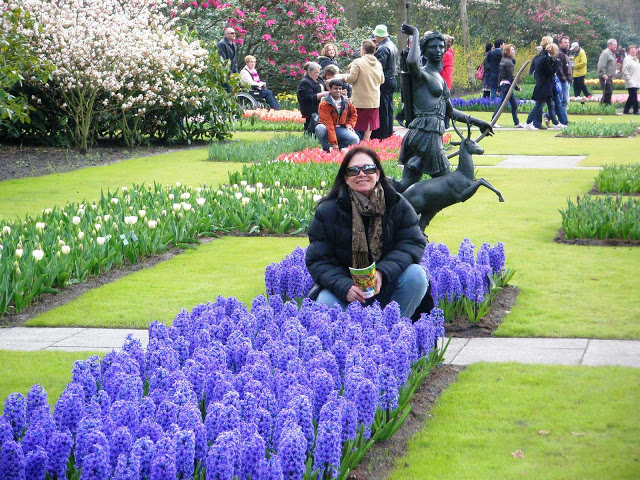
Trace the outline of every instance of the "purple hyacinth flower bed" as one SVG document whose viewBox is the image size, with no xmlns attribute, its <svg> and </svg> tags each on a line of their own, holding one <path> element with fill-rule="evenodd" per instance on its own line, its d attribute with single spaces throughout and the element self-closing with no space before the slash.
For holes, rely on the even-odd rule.
<svg viewBox="0 0 640 480">
<path fill-rule="evenodd" d="M 444 335 L 442 311 L 435 309 L 415 323 L 401 317 L 396 302 L 383 309 L 377 304 L 366 308 L 354 303 L 345 311 L 305 299 L 300 306 L 277 295 L 255 297 L 249 311 L 238 299 L 218 297 L 217 301 L 179 312 L 171 327 L 155 322 L 150 326 L 148 349 L 129 336 L 121 352 L 110 352 L 101 360 L 96 356 L 74 363 L 71 380 L 50 413 L 46 392 L 37 384 L 25 396 L 15 392 L 6 399 L 0 423 L 0 479 L 160 480 L 187 479 L 209 480 L 344 479 L 374 441 L 386 439 L 394 433 L 409 413 L 411 396 L 431 368 L 442 360 L 444 349 L 434 350 L 437 339 Z"/>
<path fill-rule="evenodd" d="M 472 98 L 468 100 L 460 98 L 451 98 L 452 106 L 456 109 L 464 111 L 494 111 L 502 102 L 502 98 L 498 97 L 493 99 L 479 97 L 481 98 Z M 522 106 L 528 105 L 527 100 L 516 100 L 520 111 Z"/>
<path fill-rule="evenodd" d="M 493 246 L 484 242 L 476 254 L 475 247 L 468 239 L 464 239 L 456 255 L 452 255 L 446 245 L 439 243 L 428 244 L 420 264 L 425 270 L 429 279 L 434 304 L 442 309 L 447 321 L 466 313 L 470 322 L 475 323 L 488 313 L 493 297 L 513 278 L 514 270 L 505 268 L 506 259 L 503 242 L 498 242 Z M 285 298 L 299 301 L 308 294 L 314 284 L 305 264 L 305 249 L 298 247 L 278 263 L 268 265 L 265 272 L 265 283 L 267 295 L 277 294 Z"/>
</svg>

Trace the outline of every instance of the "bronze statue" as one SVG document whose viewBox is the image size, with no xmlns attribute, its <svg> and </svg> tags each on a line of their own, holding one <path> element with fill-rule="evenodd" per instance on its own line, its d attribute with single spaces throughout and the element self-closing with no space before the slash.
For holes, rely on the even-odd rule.
<svg viewBox="0 0 640 480">
<path fill-rule="evenodd" d="M 394 180 L 394 186 L 398 192 L 402 193 L 410 186 L 419 181 L 424 173 L 428 174 L 432 177 L 438 177 L 450 173 L 450 165 L 442 141 L 442 136 L 445 131 L 445 117 L 479 127 L 484 135 L 493 135 L 492 125 L 486 121 L 472 117 L 453 108 L 450 99 L 450 92 L 440 74 L 442 58 L 445 51 L 445 40 L 439 32 L 428 33 L 420 42 L 418 30 L 413 26 L 403 23 L 402 32 L 412 37 L 407 60 L 407 71 L 402 80 L 403 93 L 408 97 L 405 103 L 405 116 L 410 129 L 403 140 L 398 162 L 404 165 L 403 174 L 401 181 Z M 427 61 L 421 67 L 420 55 Z"/>
</svg>

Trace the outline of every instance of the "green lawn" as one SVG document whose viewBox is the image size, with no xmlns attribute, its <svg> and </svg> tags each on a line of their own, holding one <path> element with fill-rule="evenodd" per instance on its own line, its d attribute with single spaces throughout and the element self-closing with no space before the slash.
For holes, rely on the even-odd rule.
<svg viewBox="0 0 640 480">
<path fill-rule="evenodd" d="M 640 369 L 626 368 L 560 367 L 505 364 L 478 364 L 468 367 L 438 400 L 430 418 L 423 429 L 409 441 L 408 452 L 397 460 L 389 480 L 456 479 L 509 479 L 524 478 L 547 479 L 621 479 L 638 478 L 640 471 L 640 414 L 638 408 L 640 393 Z M 522 459 L 512 454 L 522 451 Z"/>
<path fill-rule="evenodd" d="M 85 352 L 67 352 L 45 351 L 25 352 L 0 350 L 0 402 L 4 403 L 5 398 L 12 392 L 19 392 L 26 395 L 31 386 L 37 383 L 43 386 L 47 393 L 50 405 L 54 406 L 57 399 L 71 379 L 71 369 L 75 360 L 83 360 L 90 355 L 96 355 L 103 356 L 103 353 Z"/>
<path fill-rule="evenodd" d="M 147 328 L 152 320 L 164 320 L 170 323 L 182 308 L 190 309 L 199 304 L 214 300 L 219 295 L 236 297 L 247 305 L 255 295 L 264 294 L 264 272 L 267 265 L 280 260 L 297 246 L 308 244 L 307 237 L 276 238 L 242 237 L 225 237 L 184 253 L 148 269 L 133 273 L 115 282 L 89 291 L 70 303 L 40 315 L 28 322 L 28 326 L 75 326 L 125 328 Z"/>
<path fill-rule="evenodd" d="M 206 147 L 153 156 L 137 158 L 104 166 L 87 168 L 65 173 L 55 174 L 32 178 L 17 179 L 0 182 L 0 218 L 12 219 L 16 216 L 39 213 L 42 209 L 65 204 L 70 201 L 99 198 L 101 190 L 115 189 L 135 183 L 173 183 L 179 181 L 186 185 L 199 185 L 204 184 L 216 186 L 228 179 L 228 172 L 240 169 L 242 165 L 231 163 L 219 163 L 206 161 L 208 157 Z M 234 139 L 245 141 L 263 141 L 274 137 L 274 132 L 240 132 L 234 135 Z"/>
</svg>

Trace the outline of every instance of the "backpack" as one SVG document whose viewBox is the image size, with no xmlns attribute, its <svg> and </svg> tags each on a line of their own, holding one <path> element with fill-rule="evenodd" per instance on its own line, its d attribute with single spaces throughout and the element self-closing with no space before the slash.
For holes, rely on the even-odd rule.
<svg viewBox="0 0 640 480">
<path fill-rule="evenodd" d="M 475 75 L 475 78 L 479 80 L 482 80 L 484 77 L 484 68 L 483 64 L 480 64 L 477 68 Z"/>
</svg>

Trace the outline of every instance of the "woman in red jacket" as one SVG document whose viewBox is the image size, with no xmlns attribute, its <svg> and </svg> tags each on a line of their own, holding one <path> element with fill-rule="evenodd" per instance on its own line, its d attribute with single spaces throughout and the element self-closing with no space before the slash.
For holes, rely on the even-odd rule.
<svg viewBox="0 0 640 480">
<path fill-rule="evenodd" d="M 452 87 L 452 82 L 454 63 L 454 50 L 453 52 L 454 37 L 447 35 L 443 35 L 445 39 L 445 43 L 446 49 L 442 59 L 442 69 L 440 73 L 442 77 L 447 85 L 450 91 Z"/>
</svg>

